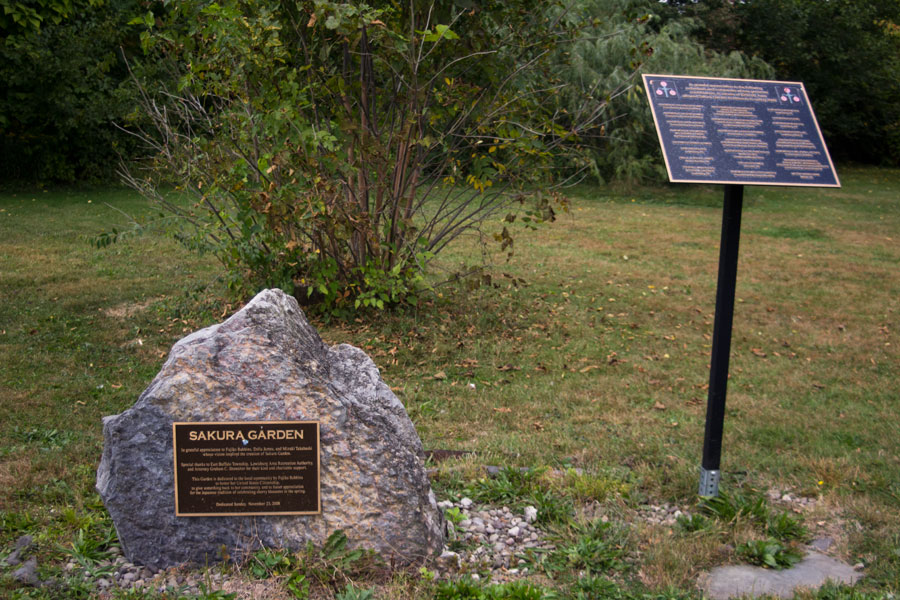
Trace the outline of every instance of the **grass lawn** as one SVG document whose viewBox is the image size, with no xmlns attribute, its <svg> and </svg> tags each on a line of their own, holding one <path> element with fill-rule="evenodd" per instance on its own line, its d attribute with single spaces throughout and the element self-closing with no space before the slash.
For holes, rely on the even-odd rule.
<svg viewBox="0 0 900 600">
<path fill-rule="evenodd" d="M 352 323 L 316 323 L 328 343 L 348 342 L 366 349 L 406 406 L 427 449 L 474 450 L 476 457 L 441 463 L 435 484 L 442 498 L 479 492 L 482 465 L 549 467 L 522 496 L 541 491 L 576 508 L 569 521 L 557 526 L 564 537 L 589 510 L 608 510 L 627 530 L 628 564 L 613 575 L 622 594 L 696 595 L 696 576 L 712 566 L 741 561 L 737 547 L 770 535 L 740 516 L 674 526 L 643 520 L 646 506 L 666 503 L 694 511 L 704 424 L 722 201 L 721 187 L 672 186 L 618 191 L 587 186 L 572 191 L 572 210 L 537 232 L 519 231 L 512 260 L 491 266 L 492 285 L 468 292 L 464 285 L 444 285 L 417 311 L 372 316 Z M 865 565 L 864 592 L 900 592 L 900 170 L 843 168 L 841 190 L 746 187 L 723 455 L 723 490 L 749 496 L 777 491 L 816 500 L 800 507 L 767 500 L 772 511 L 789 510 L 809 530 L 809 537 L 832 536 L 838 557 Z M 150 214 L 141 200 L 125 190 L 70 192 L 53 190 L 0 194 L 0 561 L 25 532 L 35 536 L 42 575 L 67 580 L 62 567 L 89 538 L 108 544 L 109 521 L 92 486 L 102 446 L 101 418 L 130 406 L 157 371 L 173 341 L 236 310 L 226 299 L 214 259 L 194 256 L 163 234 L 147 234 L 97 251 L 87 240 L 134 214 Z M 435 587 L 412 576 L 371 582 L 380 597 L 433 597 Z M 96 592 L 20 588 L 11 576 L 12 568 L 0 566 L 0 597 L 89 597 Z M 534 582 L 565 597 L 578 597 L 577 573 L 555 574 Z M 478 246 L 464 243 L 438 258 L 448 271 L 479 256 Z M 552 476 L 573 467 L 583 475 Z"/>
</svg>

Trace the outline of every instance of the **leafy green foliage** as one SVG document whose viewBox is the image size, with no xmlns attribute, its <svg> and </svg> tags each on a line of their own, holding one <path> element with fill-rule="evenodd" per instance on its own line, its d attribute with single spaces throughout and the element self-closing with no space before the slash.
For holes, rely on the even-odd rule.
<svg viewBox="0 0 900 600">
<path fill-rule="evenodd" d="M 454 581 L 439 583 L 435 591 L 434 600 L 548 600 L 553 597 L 549 592 L 526 582 L 512 582 L 495 585 L 482 585 L 469 579 L 462 579 Z"/>
<path fill-rule="evenodd" d="M 592 575 L 588 575 L 578 579 L 572 587 L 572 596 L 573 600 L 604 600 L 622 597 L 623 595 L 617 584 L 606 577 Z"/>
<path fill-rule="evenodd" d="M 703 515 L 695 513 L 689 516 L 682 515 L 677 518 L 676 521 L 680 529 L 688 533 L 692 533 L 705 530 L 709 528 L 711 524 L 710 520 Z"/>
<path fill-rule="evenodd" d="M 352 584 L 350 584 L 341 592 L 336 595 L 334 600 L 374 600 L 375 594 L 372 589 L 358 588 Z"/>
<path fill-rule="evenodd" d="M 59 24 L 80 10 L 84 10 L 87 6 L 94 7 L 102 5 L 102 0 L 0 0 L 0 38 L 31 33 L 40 31 L 42 26 L 49 24 Z"/>
<path fill-rule="evenodd" d="M 616 180 L 630 183 L 665 180 L 665 174 L 651 112 L 640 82 L 633 77 L 638 70 L 647 73 L 676 73 L 703 76 L 769 78 L 773 71 L 763 61 L 738 52 L 719 53 L 708 49 L 688 35 L 695 25 L 694 21 L 683 19 L 663 20 L 659 15 L 666 5 L 650 0 L 583 0 L 576 5 L 581 15 L 594 20 L 594 28 L 560 56 L 559 73 L 566 86 L 559 92 L 560 101 L 567 111 L 577 111 L 579 106 L 598 99 L 606 104 L 606 122 L 600 134 L 582 140 L 591 151 L 594 174 L 602 180 Z"/>
<path fill-rule="evenodd" d="M 12 2 L 21 9 L 28 10 L 35 5 L 59 6 L 62 12 L 52 8 L 47 12 L 60 18 L 48 17 L 40 27 L 29 27 L 2 40 L 0 46 L 0 180 L 20 182 L 63 182 L 108 180 L 113 178 L 121 157 L 130 155 L 136 147 L 135 140 L 113 124 L 134 110 L 135 91 L 123 83 L 129 78 L 124 56 L 137 50 L 137 36 L 124 25 L 139 2 L 129 0 L 105 4 L 65 0 L 57 2 Z M 0 8 L 0 29 L 5 8 Z"/>
<path fill-rule="evenodd" d="M 106 518 L 101 520 L 92 520 L 85 526 L 78 529 L 72 541 L 70 546 L 60 548 L 64 552 L 70 555 L 83 569 L 93 577 L 100 577 L 110 575 L 115 570 L 114 566 L 100 567 L 99 563 L 111 557 L 109 546 L 116 538 L 115 529 L 107 516 Z"/>
<path fill-rule="evenodd" d="M 726 525 L 732 526 L 740 522 L 750 523 L 756 531 L 769 537 L 763 540 L 752 540 L 739 545 L 736 549 L 736 554 L 751 563 L 770 568 L 780 569 L 790 567 L 804 557 L 801 552 L 785 543 L 795 541 L 805 541 L 808 537 L 808 531 L 801 521 L 787 513 L 773 514 L 763 496 L 754 493 L 732 492 L 721 490 L 718 496 L 702 498 L 698 507 L 701 512 Z M 710 530 L 713 523 L 701 514 L 695 514 L 690 519 L 682 517 L 677 520 L 681 529 L 687 532 Z"/>
<path fill-rule="evenodd" d="M 303 598 L 310 584 L 316 582 L 325 585 L 333 581 L 349 580 L 353 575 L 377 563 L 377 556 L 373 553 L 358 549 L 351 549 L 346 534 L 341 530 L 335 530 L 326 540 L 321 548 L 316 548 L 309 544 L 304 552 L 298 555 L 298 572 L 303 573 L 304 578 L 295 579 L 293 583 L 296 590 L 291 590 L 297 598 Z M 292 586 L 288 585 L 289 591 Z"/>
<path fill-rule="evenodd" d="M 484 598 L 483 586 L 468 578 L 458 580 L 439 583 L 434 595 L 435 600 L 479 600 Z"/>
<path fill-rule="evenodd" d="M 234 293 L 244 297 L 263 287 L 280 287 L 304 302 L 334 313 L 418 302 L 428 262 L 466 231 L 495 235 L 503 251 L 512 251 L 511 222 L 530 225 L 554 219 L 558 195 L 530 193 L 540 184 L 554 183 L 553 156 L 588 129 L 599 127 L 599 107 L 583 112 L 577 121 L 554 110 L 546 77 L 552 74 L 549 50 L 572 35 L 573 24 L 555 19 L 525 0 L 493 4 L 478 12 L 453 5 L 398 4 L 393 6 L 313 0 L 287 5 L 275 1 L 248 3 L 229 0 L 216 4 L 193 0 L 177 3 L 164 17 L 136 19 L 146 50 L 178 72 L 178 85 L 144 91 L 143 113 L 154 123 L 140 135 L 156 156 L 130 173 L 128 182 L 185 222 L 185 240 L 194 248 L 212 252 L 225 264 Z M 197 201 L 188 209 L 166 200 L 159 191 L 172 182 Z"/>
<path fill-rule="evenodd" d="M 297 600 L 305 600 L 309 597 L 310 583 L 306 576 L 299 572 L 293 572 L 284 580 L 284 586 L 291 595 Z"/>
<path fill-rule="evenodd" d="M 858 587 L 854 587 L 841 584 L 836 584 L 831 581 L 827 581 L 823 586 L 819 588 L 813 597 L 817 600 L 888 600 L 893 597 L 893 593 L 884 591 L 876 592 L 863 590 Z"/>
<path fill-rule="evenodd" d="M 296 600 L 306 600 L 310 595 L 311 586 L 315 583 L 327 585 L 335 581 L 343 580 L 364 566 L 362 560 L 371 555 L 361 550 L 348 548 L 349 541 L 342 529 L 332 532 L 321 547 L 317 548 L 310 542 L 302 553 L 294 553 L 283 549 L 261 548 L 251 555 L 246 567 L 249 574 L 256 579 L 266 579 L 272 577 L 281 577 L 284 589 Z M 357 590 L 351 586 L 345 593 L 349 594 L 360 593 L 365 598 L 365 590 Z M 358 596 L 346 596 L 353 599 Z"/>
<path fill-rule="evenodd" d="M 461 545 L 461 542 L 456 534 L 458 525 L 465 519 L 465 516 L 459 508 L 454 506 L 447 509 L 443 512 L 447 521 L 450 535 L 449 545 L 453 549 Z"/>
<path fill-rule="evenodd" d="M 724 522 L 730 522 L 740 517 L 753 521 L 765 523 L 769 515 L 769 510 L 764 497 L 760 495 L 735 492 L 728 492 L 720 490 L 719 495 L 702 499 L 699 504 L 699 509 L 704 513 Z"/>
<path fill-rule="evenodd" d="M 750 522 L 769 535 L 781 541 L 806 540 L 809 534 L 802 522 L 788 513 L 773 514 L 763 496 L 753 493 L 729 492 L 721 490 L 718 496 L 703 498 L 698 507 L 700 511 L 724 523 L 730 523 L 740 519 Z M 697 514 L 690 519 L 680 518 L 679 523 L 685 530 L 692 531 L 705 528 L 703 515 Z"/>
<path fill-rule="evenodd" d="M 4 511 L 0 513 L 0 531 L 7 535 L 16 535 L 29 532 L 38 524 L 37 520 L 29 514 L 25 512 Z"/>
<path fill-rule="evenodd" d="M 780 2 L 756 0 L 738 12 L 742 17 L 741 43 L 757 52 L 777 68 L 779 77 L 802 80 L 807 88 L 829 145 L 836 156 L 878 163 L 900 164 L 900 105 L 895 101 L 900 89 L 900 38 L 895 33 L 900 17 L 900 6 L 895 2 L 874 2 L 795 0 Z"/>
<path fill-rule="evenodd" d="M 72 431 L 61 431 L 55 428 L 50 429 L 33 427 L 25 428 L 18 426 L 14 426 L 12 438 L 25 444 L 43 450 L 50 450 L 59 449 L 69 444 L 75 436 Z"/>
<path fill-rule="evenodd" d="M 820 1 L 816 0 L 754 0 L 739 3 L 720 0 L 709 0 L 705 2 L 669 2 L 669 15 L 681 22 L 686 15 L 695 17 L 692 33 L 698 41 L 711 49 L 726 53 L 737 50 L 759 57 L 774 67 L 776 78 L 804 82 L 831 152 L 835 157 L 880 164 L 897 164 L 900 159 L 900 105 L 895 101 L 900 89 L 900 37 L 897 33 L 900 20 L 900 5 L 893 1 L 857 2 L 853 0 Z"/>
<path fill-rule="evenodd" d="M 497 474 L 491 477 L 483 477 L 466 485 L 464 493 L 475 501 L 521 508 L 527 505 L 533 505 L 538 511 L 537 522 L 543 524 L 566 523 L 575 510 L 571 499 L 561 494 L 550 486 L 544 478 L 547 468 L 523 468 L 506 466 L 502 468 Z"/>
<path fill-rule="evenodd" d="M 780 541 L 806 541 L 809 537 L 809 532 L 799 519 L 793 517 L 787 513 L 782 513 L 768 517 L 767 534 Z"/>
<path fill-rule="evenodd" d="M 249 565 L 249 571 L 252 576 L 258 579 L 262 579 L 285 574 L 295 568 L 297 562 L 295 557 L 289 551 L 267 548 L 258 549 L 250 558 Z"/>
<path fill-rule="evenodd" d="M 196 600 L 233 600 L 237 597 L 237 593 L 231 593 L 211 587 L 204 583 L 199 584 L 199 592 L 196 596 Z"/>
<path fill-rule="evenodd" d="M 528 499 L 538 511 L 537 516 L 536 523 L 540 525 L 555 524 L 564 524 L 571 518 L 574 513 L 574 506 L 572 501 L 569 497 L 563 496 L 550 489 L 541 488 L 537 488 L 530 495 Z"/>
<path fill-rule="evenodd" d="M 449 521 L 455 525 L 458 525 L 465 517 L 462 513 L 459 507 L 454 506 L 445 510 L 444 514 L 448 521 Z"/>
<path fill-rule="evenodd" d="M 578 579 L 571 587 L 570 597 L 574 600 L 688 600 L 694 597 L 694 594 L 673 588 L 667 588 L 652 592 L 641 591 L 641 588 L 635 589 L 629 589 L 609 579 L 599 576 L 588 575 Z"/>
<path fill-rule="evenodd" d="M 791 567 L 803 558 L 802 553 L 796 549 L 789 547 L 774 539 L 749 541 L 736 547 L 736 553 L 750 563 L 773 569 L 782 569 Z"/>
<path fill-rule="evenodd" d="M 353 550 L 348 548 L 348 539 L 345 533 L 341 530 L 337 530 L 331 534 L 317 554 L 318 561 L 323 564 L 326 569 L 333 573 L 351 570 L 365 555 L 365 551 L 357 549 Z"/>
<path fill-rule="evenodd" d="M 484 503 L 503 504 L 511 506 L 519 506 L 529 499 L 531 495 L 540 485 L 540 478 L 545 469 L 535 469 L 504 466 L 494 477 L 483 477 L 471 483 L 466 489 L 466 494 L 474 500 Z"/>
<path fill-rule="evenodd" d="M 610 571 L 622 571 L 626 566 L 623 560 L 626 546 L 626 537 L 623 530 L 599 520 L 595 520 L 584 524 L 577 523 L 571 526 L 571 535 L 557 543 L 557 548 L 549 554 L 541 564 L 547 572 L 583 572 L 591 574 L 601 574 Z"/>
<path fill-rule="evenodd" d="M 595 501 L 602 502 L 610 497 L 626 495 L 630 492 L 632 486 L 620 477 L 601 473 L 578 472 L 574 469 L 567 469 L 564 482 L 567 490 L 573 497 L 580 501 L 585 502 Z"/>
</svg>

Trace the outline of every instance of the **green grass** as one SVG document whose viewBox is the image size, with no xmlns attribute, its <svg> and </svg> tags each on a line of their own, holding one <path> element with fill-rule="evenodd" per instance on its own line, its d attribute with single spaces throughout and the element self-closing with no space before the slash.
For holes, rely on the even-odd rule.
<svg viewBox="0 0 900 600">
<path fill-rule="evenodd" d="M 411 415 L 427 449 L 475 450 L 478 458 L 442 463 L 436 487 L 444 495 L 479 489 L 477 465 L 549 467 L 564 473 L 560 479 L 484 487 L 484 493 L 555 497 L 578 508 L 598 501 L 632 526 L 627 551 L 640 563 L 617 574 L 626 589 L 678 595 L 670 590 L 692 590 L 699 570 L 739 559 L 732 548 L 765 537 L 764 531 L 697 523 L 696 531 L 646 525 L 633 510 L 645 502 L 694 506 L 704 421 L 723 191 L 719 187 L 673 186 L 628 190 L 582 187 L 573 191 L 572 210 L 538 232 L 517 231 L 516 253 L 508 263 L 500 256 L 490 269 L 495 285 L 470 292 L 462 285 L 443 286 L 417 310 L 318 326 L 329 343 L 349 342 L 368 351 Z M 724 489 L 764 491 L 771 487 L 819 498 L 816 508 L 799 516 L 811 535 L 837 535 L 840 556 L 867 565 L 863 593 L 900 589 L 900 405 L 900 170 L 841 168 L 842 189 L 746 187 L 723 457 Z M 151 214 L 130 192 L 113 189 L 96 192 L 43 191 L 0 195 L 0 557 L 22 533 L 34 533 L 42 566 L 53 570 L 79 551 L 101 552 L 108 528 L 92 484 L 102 445 L 101 417 L 128 408 L 152 379 L 173 341 L 236 310 L 226 300 L 215 261 L 192 255 L 164 235 L 152 233 L 96 250 L 87 241 L 104 230 L 128 225 L 121 213 Z M 445 272 L 477 259 L 479 250 L 474 242 L 438 257 Z M 418 582 L 384 584 L 399 597 L 431 597 L 436 587 Z M 577 597 L 577 585 L 561 579 L 538 582 Z M 2 568 L 0 594 L 22 593 Z M 570 527 L 565 549 L 580 543 Z M 583 470 L 584 476 L 565 475 L 572 466 Z"/>
</svg>

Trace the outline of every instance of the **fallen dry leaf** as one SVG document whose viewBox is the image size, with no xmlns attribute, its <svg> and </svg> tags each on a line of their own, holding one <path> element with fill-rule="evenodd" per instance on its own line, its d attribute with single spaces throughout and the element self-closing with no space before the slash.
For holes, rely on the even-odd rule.
<svg viewBox="0 0 900 600">
<path fill-rule="evenodd" d="M 507 407 L 494 407 L 493 410 L 494 412 L 503 413 L 509 413 L 511 412 L 511 408 Z"/>
<path fill-rule="evenodd" d="M 434 374 L 433 378 L 436 380 L 446 380 L 447 376 L 445 372 L 443 371 L 439 371 L 438 373 Z"/>
<path fill-rule="evenodd" d="M 661 411 L 666 410 L 666 406 L 660 402 L 658 401 L 654 403 L 653 409 Z"/>
<path fill-rule="evenodd" d="M 758 348 L 753 348 L 752 347 L 751 352 L 755 355 L 762 358 L 766 358 L 767 354 L 760 349 Z"/>
<path fill-rule="evenodd" d="M 532 425 L 534 429 L 538 431 L 542 431 L 544 430 L 544 426 L 539 422 L 534 422 Z"/>
<path fill-rule="evenodd" d="M 586 373 L 590 371 L 595 369 L 599 369 L 601 367 L 594 365 L 589 365 L 585 367 L 584 367 L 579 370 L 580 373 Z"/>
</svg>

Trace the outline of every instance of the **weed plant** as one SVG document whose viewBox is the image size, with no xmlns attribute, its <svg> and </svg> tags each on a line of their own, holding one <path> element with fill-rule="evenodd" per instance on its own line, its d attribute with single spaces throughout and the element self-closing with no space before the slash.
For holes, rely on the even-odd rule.
<svg viewBox="0 0 900 600">
<path fill-rule="evenodd" d="M 476 502 L 514 507 L 521 507 L 541 485 L 541 477 L 547 469 L 535 469 L 512 467 L 508 466 L 500 469 L 498 473 L 491 477 L 482 477 L 465 488 L 466 494 Z"/>
<path fill-rule="evenodd" d="M 769 511 L 765 498 L 755 494 L 746 494 L 739 492 L 729 492 L 721 489 L 718 496 L 706 497 L 701 500 L 699 504 L 700 511 L 722 522 L 729 523 L 741 518 L 757 523 L 765 523 L 769 517 Z"/>
<path fill-rule="evenodd" d="M 341 592 L 335 596 L 335 600 L 374 600 L 375 596 L 374 590 L 356 587 L 352 584 L 350 584 Z"/>
<path fill-rule="evenodd" d="M 807 592 L 798 594 L 798 600 L 892 600 L 896 597 L 895 593 L 887 591 L 866 591 L 858 586 L 854 587 L 828 581 L 814 593 Z"/>
<path fill-rule="evenodd" d="M 544 571 L 553 576 L 566 578 L 576 573 L 601 575 L 624 570 L 627 566 L 623 559 L 626 552 L 627 537 L 623 529 L 616 527 L 611 523 L 596 520 L 585 523 L 572 523 L 564 536 L 560 536 L 555 547 L 539 565 Z"/>
<path fill-rule="evenodd" d="M 623 594 L 619 586 L 611 580 L 605 577 L 592 575 L 588 574 L 577 579 L 571 587 L 570 592 L 572 600 L 612 600 L 622 598 Z"/>
<path fill-rule="evenodd" d="M 454 581 L 439 583 L 433 596 L 434 600 L 550 600 L 557 597 L 553 592 L 533 585 L 526 582 L 513 582 L 491 585 L 485 585 L 470 579 L 462 579 Z"/>
<path fill-rule="evenodd" d="M 710 519 L 700 514 L 695 513 L 689 516 L 683 515 L 677 517 L 676 522 L 678 526 L 683 532 L 690 533 L 701 532 L 710 529 L 712 525 Z"/>
<path fill-rule="evenodd" d="M 797 541 L 804 542 L 809 539 L 809 530 L 796 518 L 787 513 L 781 513 L 769 517 L 767 524 L 767 534 L 776 539 L 782 541 Z"/>
<path fill-rule="evenodd" d="M 679 528 L 688 534 L 714 530 L 715 523 L 724 528 L 719 535 L 733 536 L 737 528 L 744 524 L 750 525 L 756 535 L 765 536 L 764 539 L 751 539 L 736 546 L 735 553 L 738 557 L 752 564 L 775 569 L 781 569 L 791 567 L 802 559 L 804 553 L 796 547 L 796 543 L 808 540 L 809 532 L 800 520 L 785 512 L 773 513 L 764 497 L 754 493 L 720 490 L 719 496 L 703 498 L 697 506 L 701 513 L 678 519 Z"/>
<path fill-rule="evenodd" d="M 579 473 L 575 468 L 569 468 L 565 471 L 564 484 L 566 489 L 576 501 L 585 503 L 595 501 L 601 503 L 611 497 L 628 497 L 632 486 L 618 477 L 605 474 L 594 474 L 586 472 Z"/>
<path fill-rule="evenodd" d="M 752 564 L 773 569 L 782 569 L 791 567 L 803 559 L 803 554 L 796 549 L 786 546 L 779 541 L 770 538 L 765 540 L 757 540 L 745 542 L 736 548 L 736 554 L 743 559 Z"/>
</svg>

